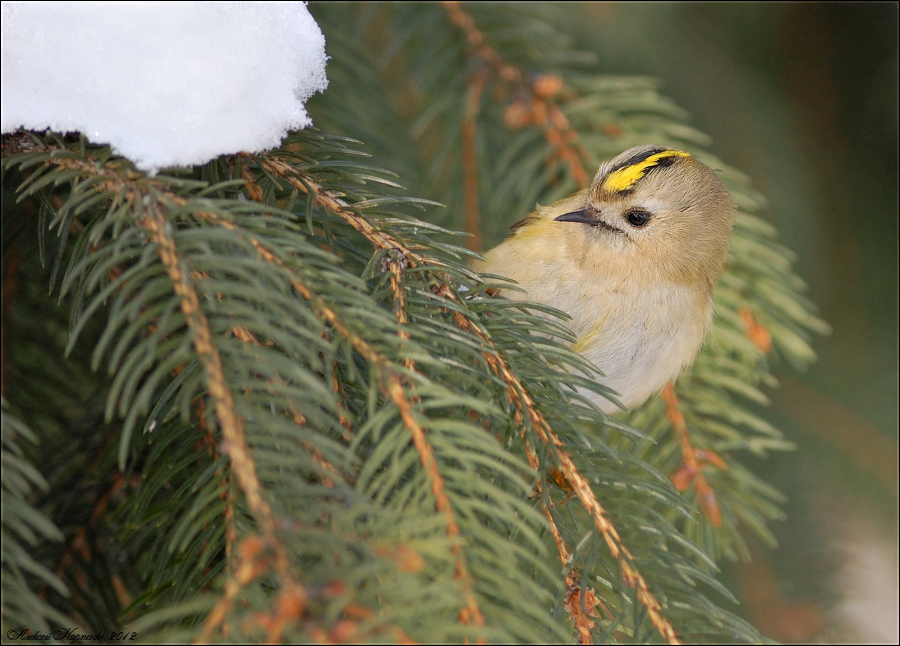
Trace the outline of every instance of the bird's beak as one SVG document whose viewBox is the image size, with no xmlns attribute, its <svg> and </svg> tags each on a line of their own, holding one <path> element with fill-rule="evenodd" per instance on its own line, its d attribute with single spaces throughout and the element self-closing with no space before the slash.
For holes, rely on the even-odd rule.
<svg viewBox="0 0 900 646">
<path fill-rule="evenodd" d="M 589 217 L 588 214 L 595 215 L 594 210 L 585 209 L 572 212 L 554 218 L 555 221 L 564 222 L 569 222 L 589 224 L 596 224 L 596 218 Z"/>
</svg>

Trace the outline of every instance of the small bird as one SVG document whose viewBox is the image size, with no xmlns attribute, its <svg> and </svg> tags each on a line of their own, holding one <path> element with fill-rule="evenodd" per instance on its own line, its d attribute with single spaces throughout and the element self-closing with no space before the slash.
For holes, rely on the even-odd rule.
<svg viewBox="0 0 900 646">
<path fill-rule="evenodd" d="M 485 255 L 486 259 L 475 266 L 478 271 L 514 279 L 527 293 L 503 289 L 505 297 L 547 304 L 572 316 L 567 324 L 577 340 L 572 347 L 606 375 L 600 382 L 616 392 L 626 409 L 640 404 L 664 387 L 694 361 L 712 320 L 712 289 L 725 263 L 735 208 L 726 186 L 713 171 L 690 154 L 664 146 L 646 145 L 630 149 L 600 166 L 590 188 L 536 211 L 512 227 L 512 236 Z M 619 407 L 606 399 L 595 402 L 605 413 L 614 413 Z"/>
</svg>

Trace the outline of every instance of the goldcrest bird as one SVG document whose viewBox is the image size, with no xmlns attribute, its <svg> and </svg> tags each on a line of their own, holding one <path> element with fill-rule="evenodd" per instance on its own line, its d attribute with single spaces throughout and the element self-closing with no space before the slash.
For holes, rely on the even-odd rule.
<svg viewBox="0 0 900 646">
<path fill-rule="evenodd" d="M 713 171 L 690 154 L 662 146 L 646 145 L 632 148 L 600 166 L 590 188 L 536 211 L 514 226 L 511 237 L 488 253 L 476 270 L 513 279 L 528 293 L 502 289 L 507 298 L 539 302 L 566 312 L 572 318 L 567 323 L 577 340 L 573 347 L 606 375 L 599 381 L 617 393 L 627 409 L 644 402 L 690 365 L 699 351 L 712 319 L 712 290 L 726 258 L 735 207 L 725 184 Z M 613 402 L 604 399 L 595 402 L 607 414 L 619 409 Z"/>
</svg>

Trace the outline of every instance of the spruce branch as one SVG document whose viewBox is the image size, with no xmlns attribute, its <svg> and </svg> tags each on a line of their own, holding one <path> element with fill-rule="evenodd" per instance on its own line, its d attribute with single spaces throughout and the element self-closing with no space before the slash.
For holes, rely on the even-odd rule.
<svg viewBox="0 0 900 646">
<path fill-rule="evenodd" d="M 462 623 L 472 623 L 477 626 L 482 626 L 485 620 L 471 591 L 472 580 L 460 548 L 460 533 L 451 504 L 444 492 L 443 479 L 433 457 L 433 451 L 427 440 L 425 431 L 412 414 L 414 403 L 406 397 L 400 382 L 400 375 L 392 369 L 391 363 L 379 355 L 357 337 L 351 335 L 340 323 L 331 310 L 319 309 L 339 333 L 347 337 L 364 358 L 388 373 L 383 389 L 388 397 L 395 403 L 407 428 L 411 433 L 424 470 L 428 475 L 438 511 L 444 515 L 451 544 L 451 552 L 456 561 L 456 572 L 466 598 L 466 608 L 461 617 Z M 404 267 L 415 267 L 426 263 L 425 259 L 406 248 L 388 234 L 376 230 L 363 218 L 352 212 L 346 202 L 317 184 L 313 178 L 299 176 L 288 164 L 259 155 L 255 158 L 269 172 L 288 181 L 297 188 L 313 194 L 317 202 L 362 233 L 375 247 L 396 252 L 388 263 L 391 288 L 394 296 L 395 310 L 398 321 L 398 335 L 403 341 L 410 338 L 404 329 L 407 319 L 403 289 L 401 285 L 401 273 Z M 415 372 L 415 364 L 408 356 L 402 361 L 409 372 Z M 313 297 L 309 291 L 301 286 L 295 285 L 307 298 Z"/>
<path fill-rule="evenodd" d="M 451 552 L 456 561 L 457 576 L 463 586 L 466 608 L 461 617 L 464 624 L 471 622 L 480 627 L 485 621 L 471 591 L 472 581 L 460 549 L 460 530 L 455 520 L 452 507 L 444 492 L 444 484 L 425 433 L 413 415 L 414 404 L 405 395 L 398 372 L 390 362 L 376 352 L 363 340 L 343 325 L 335 313 L 299 281 L 294 281 L 293 287 L 307 299 L 313 301 L 318 312 L 340 334 L 349 340 L 363 358 L 387 373 L 382 388 L 398 408 L 404 423 L 411 433 L 425 471 L 431 480 L 431 486 L 438 510 L 445 516 L 448 535 L 452 542 Z M 413 262 L 425 262 L 422 258 L 402 247 L 388 235 L 374 230 L 369 223 L 347 209 L 348 205 L 336 196 L 324 190 L 311 178 L 301 178 L 286 164 L 267 159 L 262 162 L 264 167 L 272 173 L 289 180 L 297 187 L 307 191 L 314 191 L 318 202 L 336 214 L 343 217 L 374 243 L 404 254 L 405 262 L 411 266 Z M 400 282 L 401 262 L 395 258 L 389 263 L 392 287 L 397 304 L 398 334 L 404 340 L 409 338 L 402 326 L 407 322 Z M 250 580 L 253 571 L 245 560 L 243 574 L 238 574 L 223 600 L 207 621 L 209 625 L 214 625 L 225 616 L 243 579 Z M 250 242 L 264 260 L 284 269 L 284 264 L 257 240 L 251 237 Z M 204 216 L 227 228 L 233 226 L 210 212 Z M 407 356 L 403 363 L 409 372 L 415 371 L 415 364 Z M 208 628 L 200 642 L 211 636 Z M 325 461 L 326 469 L 336 471 Z M 296 601 L 302 607 L 304 599 L 300 598 Z M 256 161 L 262 160 L 262 156 L 255 156 Z"/>
<path fill-rule="evenodd" d="M 671 624 L 661 613 L 661 605 L 650 591 L 645 579 L 633 565 L 633 559 L 584 477 L 580 473 L 569 455 L 563 449 L 566 445 L 559 439 L 489 337 L 458 312 L 454 311 L 453 319 L 463 331 L 476 334 L 486 346 L 483 355 L 495 374 L 502 377 L 507 386 L 507 395 L 516 408 L 516 423 L 524 434 L 526 417 L 541 441 L 555 449 L 563 474 L 594 521 L 614 558 L 620 559 L 626 583 L 637 590 L 638 598 L 646 607 L 652 622 L 669 643 L 680 643 Z M 426 262 L 423 258 L 406 248 L 398 241 L 376 230 L 362 218 L 352 213 L 341 199 L 316 185 L 313 179 L 298 177 L 290 167 L 283 163 L 275 163 L 257 156 L 268 171 L 290 181 L 295 187 L 314 192 L 316 200 L 366 236 L 374 246 L 398 252 L 410 268 Z M 389 394 L 400 410 L 404 420 L 413 435 L 425 469 L 431 476 L 433 492 L 440 510 L 447 515 L 448 533 L 455 539 L 459 532 L 452 515 L 452 510 L 442 491 L 443 487 L 424 434 L 409 412 L 410 404 L 405 398 L 397 376 L 392 376 L 389 385 Z M 438 285 L 431 288 L 439 296 L 456 301 L 456 296 L 449 283 L 436 274 Z M 402 292 L 399 286 L 399 263 L 391 261 L 392 284 L 395 288 L 395 302 L 402 308 Z M 386 363 L 367 347 L 356 347 L 362 355 L 377 365 Z M 469 611 L 478 626 L 483 621 L 476 605 L 469 594 Z M 469 580 L 463 560 L 457 560 L 459 578 L 465 583 Z M 584 639 L 585 620 L 579 611 L 574 618 Z M 565 564 L 568 560 L 564 542 L 558 542 L 559 557 Z M 526 450 L 531 457 L 535 453 L 526 442 Z M 398 315 L 402 325 L 406 315 Z M 454 545 L 454 555 L 458 557 L 458 547 Z"/>
<path fill-rule="evenodd" d="M 529 84 L 522 70 L 506 62 L 498 51 L 487 44 L 484 34 L 479 30 L 473 17 L 461 7 L 459 2 L 450 0 L 441 2 L 452 23 L 465 33 L 472 54 L 487 63 L 502 82 L 530 95 L 531 105 L 517 101 L 507 108 L 506 123 L 508 127 L 517 128 L 530 123 L 540 127 L 549 143 L 555 148 L 558 158 L 565 162 L 579 189 L 587 188 L 592 177 L 585 166 L 589 159 L 579 141 L 577 133 L 572 129 L 565 115 L 551 100 L 562 88 L 562 79 L 548 75 L 540 76 Z M 478 90 L 476 97 L 482 95 Z"/>
<path fill-rule="evenodd" d="M 516 68 L 504 62 L 501 56 L 486 44 L 472 17 L 462 10 L 457 2 L 442 2 L 452 22 L 464 31 L 474 53 L 491 65 L 502 80 L 528 88 L 533 96 L 535 114 L 544 116 L 535 119 L 538 123 L 550 125 L 545 131 L 549 141 L 559 148 L 560 156 L 567 161 L 578 185 L 584 189 L 590 180 L 582 162 L 583 151 L 578 147 L 576 136 L 562 112 L 546 100 L 555 92 L 547 92 L 548 79 L 543 78 L 531 86 L 525 84 L 523 74 Z M 669 643 L 679 643 L 673 627 L 660 612 L 661 606 L 650 591 L 644 578 L 624 559 L 633 560 L 590 488 L 568 455 L 560 450 L 559 456 L 565 478 L 571 482 L 579 499 L 592 516 L 614 557 L 623 556 L 622 565 L 627 584 L 637 588 L 639 600 L 646 606 L 653 623 Z M 466 201 L 466 231 L 477 232 L 477 185 L 475 181 L 475 158 L 472 146 L 474 135 L 474 121 L 486 80 L 485 75 L 476 75 L 469 86 L 463 130 Z M 509 399 L 520 406 L 516 424 L 523 424 L 525 416 L 522 401 L 541 440 L 559 449 L 564 445 L 553 433 L 512 373 L 499 357 L 486 352 L 485 357 L 498 375 L 502 375 L 507 382 Z M 578 611 L 573 617 L 582 639 L 589 633 L 584 616 Z M 568 561 L 565 544 L 560 539 L 557 543 L 560 558 L 564 564 Z M 470 331 L 469 322 L 457 313 L 454 318 L 463 331 Z M 450 289 L 438 290 L 441 295 L 451 296 Z M 527 445 L 528 456 L 534 456 L 533 450 Z M 546 517 L 552 522 L 552 518 L 545 506 Z M 577 142 L 572 148 L 568 145 L 571 139 Z M 559 534 L 555 529 L 554 538 Z"/>
<path fill-rule="evenodd" d="M 505 61 L 497 50 L 489 46 L 471 15 L 462 9 L 458 1 L 446 1 L 441 3 L 452 23 L 465 34 L 472 56 L 485 63 L 487 67 L 473 72 L 467 80 L 466 98 L 462 126 L 462 158 L 465 205 L 464 230 L 471 236 L 467 242 L 470 249 L 477 252 L 482 249 L 476 145 L 476 132 L 483 94 L 493 74 L 514 93 L 527 93 L 530 97 L 529 101 L 519 99 L 507 107 L 504 121 L 508 128 L 515 129 L 530 125 L 539 127 L 550 144 L 555 148 L 557 157 L 566 163 L 579 189 L 588 187 L 591 177 L 584 167 L 588 160 L 584 150 L 564 114 L 551 100 L 562 88 L 563 82 L 558 76 L 544 75 L 529 83 L 521 70 Z"/>
<path fill-rule="evenodd" d="M 701 468 L 701 459 L 708 456 L 707 461 L 724 470 L 728 464 L 713 452 L 699 451 L 691 443 L 689 431 L 679 407 L 679 402 L 674 385 L 670 382 L 662 391 L 661 396 L 666 406 L 666 415 L 680 444 L 683 462 L 683 466 L 670 474 L 670 479 L 680 492 L 693 485 L 700 500 L 700 510 L 716 528 L 721 525 L 721 514 L 715 494 L 703 474 Z"/>
<path fill-rule="evenodd" d="M 589 513 L 613 557 L 620 560 L 626 584 L 636 589 L 640 602 L 645 606 L 653 624 L 670 645 L 680 643 L 671 624 L 660 612 L 662 607 L 650 591 L 645 579 L 633 565 L 633 559 L 587 481 L 580 473 L 570 455 L 562 449 L 566 446 L 556 435 L 509 367 L 498 357 L 493 357 L 496 369 L 508 385 L 508 395 L 517 408 L 517 423 L 524 426 L 526 416 L 530 419 L 530 427 L 544 443 L 553 447 L 561 467 L 562 473 L 583 506 Z M 561 560 L 567 561 L 565 543 L 557 543 Z M 582 622 L 577 616 L 575 621 Z"/>
<path fill-rule="evenodd" d="M 225 375 L 220 355 L 212 339 L 212 335 L 198 296 L 172 238 L 166 231 L 170 226 L 164 214 L 166 210 L 186 205 L 184 199 L 156 187 L 143 190 L 134 183 L 123 179 L 119 174 L 106 168 L 67 156 L 54 157 L 51 152 L 50 163 L 75 172 L 80 176 L 96 179 L 95 188 L 122 196 L 131 203 L 143 205 L 139 226 L 150 232 L 150 239 L 157 246 L 159 257 L 171 281 L 175 294 L 179 297 L 181 310 L 193 332 L 194 348 L 205 370 L 208 391 L 213 400 L 215 414 L 224 437 L 224 449 L 230 460 L 234 474 L 262 534 L 265 546 L 274 552 L 273 565 L 282 581 L 282 598 L 293 600 L 285 605 L 295 617 L 301 615 L 307 596 L 303 588 L 291 575 L 287 551 L 275 532 L 276 523 L 271 507 L 263 496 L 254 461 L 247 443 L 242 418 L 236 411 L 231 388 Z M 207 640 L 226 612 L 241 586 L 246 584 L 247 571 L 241 570 L 227 587 L 222 603 L 208 618 L 202 641 Z M 254 569 L 250 559 L 245 558 L 245 568 Z M 280 629 L 269 635 L 280 640 Z M 275 625 L 283 624 L 285 617 L 278 617 Z"/>
<path fill-rule="evenodd" d="M 262 487 L 257 476 L 255 462 L 250 451 L 241 417 L 237 414 L 230 387 L 225 376 L 220 355 L 212 342 L 209 324 L 202 311 L 197 293 L 182 269 L 182 264 L 173 240 L 165 231 L 167 222 L 159 205 L 155 203 L 148 208 L 149 212 L 141 224 L 151 232 L 151 240 L 157 244 L 160 258 L 173 284 L 175 292 L 181 299 L 181 309 L 194 331 L 194 347 L 205 369 L 209 393 L 214 401 L 215 413 L 224 437 L 224 449 L 230 459 L 233 472 L 262 533 L 264 545 L 274 552 L 273 565 L 283 583 L 277 605 L 278 613 L 269 627 L 268 636 L 269 641 L 280 641 L 285 623 L 302 615 L 307 599 L 307 593 L 291 574 L 287 551 L 275 531 L 276 523 L 271 507 L 262 495 Z M 240 589 L 252 580 L 258 567 L 253 554 L 247 554 L 234 576 L 226 586 L 225 595 L 207 619 L 204 630 L 198 641 L 206 642 L 223 619 Z M 248 543 L 246 538 L 244 544 L 247 551 L 256 552 Z"/>
<path fill-rule="evenodd" d="M 482 241 L 479 223 L 480 219 L 478 177 L 476 142 L 476 127 L 478 114 L 480 110 L 481 98 L 487 84 L 488 78 L 485 73 L 472 75 L 468 85 L 465 112 L 462 127 L 464 183 L 465 201 L 465 231 L 471 235 L 468 241 L 468 246 L 472 251 L 479 252 L 482 247 Z"/>
<path fill-rule="evenodd" d="M 35 580 L 51 587 L 60 595 L 68 595 L 69 591 L 57 573 L 52 572 L 33 556 L 35 547 L 42 541 L 63 541 L 63 534 L 41 511 L 35 508 L 29 499 L 34 489 L 47 489 L 48 484 L 41 474 L 27 459 L 21 445 L 23 440 L 34 444 L 38 438 L 9 408 L 6 399 L 1 398 L 0 427 L 3 471 L 2 488 L 3 513 L 2 524 L 4 542 L 2 553 L 2 619 L 4 628 L 29 629 L 36 633 L 50 634 L 52 625 L 68 622 L 66 616 L 34 592 Z"/>
<path fill-rule="evenodd" d="M 571 555 L 551 510 L 553 503 L 549 496 L 544 496 L 542 483 L 539 479 L 536 484 L 535 494 L 542 498 L 542 511 L 548 522 L 558 555 L 563 567 L 567 569 L 566 576 L 566 599 L 565 606 L 570 615 L 578 633 L 580 644 L 593 644 L 591 629 L 593 625 L 587 614 L 594 608 L 587 605 L 586 598 L 592 591 L 583 591 L 577 572 L 570 561 Z M 540 473 L 540 461 L 530 446 L 526 444 L 526 452 L 529 463 L 536 472 Z"/>
<path fill-rule="evenodd" d="M 146 230 L 170 279 L 193 338 L 193 345 L 207 376 L 207 389 L 213 401 L 213 409 L 224 437 L 222 445 L 231 462 L 231 468 L 262 534 L 261 544 L 274 555 L 261 561 L 243 555 L 227 585 L 225 594 L 208 617 L 203 636 L 208 639 L 231 607 L 237 593 L 259 574 L 260 563 L 275 570 L 282 581 L 275 615 L 264 621 L 269 639 L 278 641 L 285 626 L 303 614 L 308 595 L 291 573 L 286 548 L 278 536 L 274 514 L 263 493 L 243 427 L 243 421 L 237 410 L 201 301 L 193 285 L 193 280 L 208 280 L 209 276 L 203 271 L 185 271 L 188 264 L 180 256 L 170 233 L 172 226 L 163 214 L 190 206 L 187 200 L 167 190 L 164 182 L 145 182 L 141 186 L 119 170 L 106 165 L 92 163 L 59 149 L 45 146 L 37 151 L 47 167 L 58 166 L 69 180 L 85 176 L 91 184 L 130 205 L 140 205 L 135 215 L 138 226 Z M 232 525 L 233 505 L 226 506 L 227 551 L 237 538 Z M 234 326 L 231 332 L 244 343 L 260 346 L 252 333 L 240 326 Z M 212 212 L 194 211 L 198 217 L 225 225 L 223 229 L 235 231 L 235 227 Z M 275 256 L 254 239 L 252 243 L 272 261 Z M 311 452 L 320 464 L 328 464 L 327 460 L 315 450 Z M 100 502 L 97 513 L 102 513 L 108 494 Z"/>
<path fill-rule="evenodd" d="M 637 590 L 639 600 L 644 604 L 653 623 L 668 643 L 680 643 L 671 624 L 661 613 L 661 605 L 650 591 L 645 579 L 633 566 L 633 558 L 625 546 L 590 487 L 568 454 L 564 451 L 565 445 L 554 432 L 523 386 L 489 338 L 459 314 L 454 318 L 462 329 L 473 332 L 481 338 L 487 349 L 482 353 L 494 372 L 503 379 L 507 387 L 507 395 L 516 409 L 515 420 L 523 435 L 527 429 L 532 430 L 543 443 L 553 448 L 562 470 L 563 476 L 593 520 L 613 557 L 620 560 L 627 584 Z M 549 511 L 550 499 L 542 496 L 543 512 L 554 527 L 552 531 L 560 560 L 566 565 L 569 560 L 568 550 Z M 570 604 L 569 608 L 583 641 L 589 628 L 581 611 L 573 609 L 577 604 Z M 526 451 L 532 466 L 539 474 L 541 469 L 530 443 L 526 439 Z M 574 581 L 567 581 L 567 585 L 576 585 L 576 598 L 580 600 L 584 593 Z"/>
</svg>

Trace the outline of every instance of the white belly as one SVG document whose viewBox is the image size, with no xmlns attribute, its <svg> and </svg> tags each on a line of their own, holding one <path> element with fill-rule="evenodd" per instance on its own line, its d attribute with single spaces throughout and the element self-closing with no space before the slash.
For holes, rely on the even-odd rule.
<svg viewBox="0 0 900 646">
<path fill-rule="evenodd" d="M 675 378 L 693 361 L 702 343 L 711 318 L 711 300 L 683 286 L 661 285 L 650 289 L 628 290 L 621 283 L 613 285 L 601 280 L 577 295 L 566 289 L 571 285 L 533 284 L 526 299 L 546 303 L 568 313 L 574 319 L 567 324 L 579 340 L 573 347 L 606 375 L 598 381 L 619 394 L 620 401 L 628 408 L 641 404 Z M 620 409 L 611 401 L 585 392 L 604 412 L 613 413 Z"/>
</svg>

